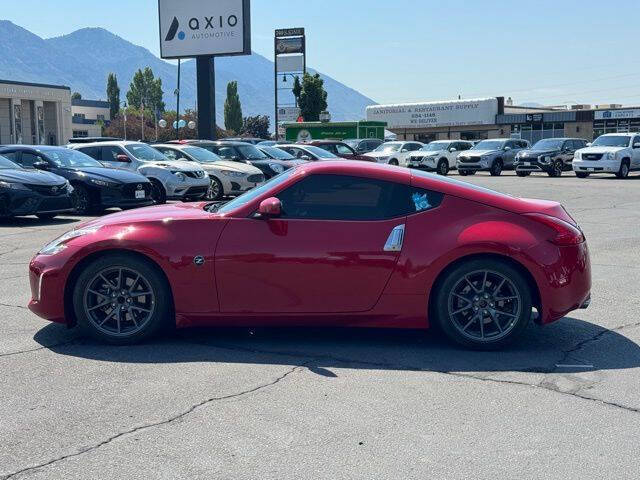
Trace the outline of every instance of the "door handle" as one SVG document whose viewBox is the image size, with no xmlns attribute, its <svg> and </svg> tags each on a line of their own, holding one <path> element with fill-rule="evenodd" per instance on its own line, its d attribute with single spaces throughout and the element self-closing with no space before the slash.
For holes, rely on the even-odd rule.
<svg viewBox="0 0 640 480">
<path fill-rule="evenodd" d="M 404 223 L 393 228 L 391 232 L 388 237 L 383 250 L 385 251 L 396 252 L 401 251 L 403 243 L 405 226 Z"/>
</svg>

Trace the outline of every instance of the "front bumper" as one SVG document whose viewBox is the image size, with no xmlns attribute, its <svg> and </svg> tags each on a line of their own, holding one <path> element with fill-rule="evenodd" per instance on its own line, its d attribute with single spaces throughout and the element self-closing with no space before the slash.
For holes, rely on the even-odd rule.
<svg viewBox="0 0 640 480">
<path fill-rule="evenodd" d="M 412 168 L 419 169 L 425 171 L 436 171 L 436 161 L 434 157 L 424 157 L 416 159 L 409 158 L 407 161 L 407 167 Z"/>
<path fill-rule="evenodd" d="M 574 159 L 572 163 L 573 171 L 595 173 L 615 173 L 619 171 L 621 163 L 621 160 L 576 160 Z"/>
<path fill-rule="evenodd" d="M 516 171 L 535 172 L 550 172 L 552 169 L 552 164 L 550 163 L 547 164 L 543 163 L 537 159 L 530 159 L 526 159 L 518 160 L 518 162 L 514 164 Z"/>
<path fill-rule="evenodd" d="M 168 199 L 200 198 L 204 198 L 209 188 L 210 180 L 208 176 L 204 176 L 206 177 L 198 179 L 195 178 L 187 177 L 185 181 L 179 181 L 178 179 L 169 181 L 164 185 L 166 190 L 166 195 Z"/>
<path fill-rule="evenodd" d="M 152 187 L 150 183 L 135 183 L 131 184 L 124 184 L 114 188 L 102 188 L 99 192 L 99 203 L 101 207 L 108 208 L 114 207 L 121 208 L 131 208 L 149 206 L 154 204 L 151 194 Z M 139 198 L 140 193 L 136 192 L 143 192 L 144 196 Z M 139 185 L 143 188 L 138 188 Z"/>
<path fill-rule="evenodd" d="M 0 191 L 0 217 L 22 216 L 40 214 L 54 214 L 72 212 L 74 211 L 74 205 L 70 194 L 59 195 L 55 196 L 46 196 L 30 190 L 14 190 L 4 189 Z"/>
<path fill-rule="evenodd" d="M 265 175 L 259 174 L 253 174 L 251 175 L 247 175 L 240 177 L 230 177 L 225 175 L 221 175 L 218 177 L 223 186 L 224 195 L 238 195 L 263 184 Z M 257 182 L 250 180 L 260 180 Z"/>
<path fill-rule="evenodd" d="M 458 160 L 456 163 L 457 170 L 468 171 L 478 171 L 489 170 L 491 164 L 491 160 L 467 161 L 462 161 Z"/>
</svg>

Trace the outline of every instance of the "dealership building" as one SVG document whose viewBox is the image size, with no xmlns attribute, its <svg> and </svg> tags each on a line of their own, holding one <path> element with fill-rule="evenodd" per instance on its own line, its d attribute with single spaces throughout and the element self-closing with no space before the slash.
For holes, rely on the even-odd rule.
<svg viewBox="0 0 640 480">
<path fill-rule="evenodd" d="M 110 124 L 110 103 L 106 101 L 96 100 L 72 99 L 71 104 L 72 115 L 73 137 L 98 137 L 102 136 L 102 126 Z"/>
<path fill-rule="evenodd" d="M 69 87 L 63 86 L 0 80 L 0 144 L 65 144 L 72 135 L 71 108 L 71 92 Z"/>
<path fill-rule="evenodd" d="M 487 98 L 432 102 L 369 106 L 366 110 L 367 121 L 386 121 L 388 129 L 397 135 L 398 139 L 415 140 L 427 143 L 431 141 L 445 139 L 479 140 L 489 138 L 522 138 L 534 143 L 543 138 L 571 137 L 582 138 L 590 141 L 605 133 L 616 133 L 634 131 L 640 131 L 640 108 L 626 107 L 617 104 L 595 105 L 554 106 L 541 108 L 514 106 L 510 98 L 505 102 L 504 97 Z"/>
</svg>

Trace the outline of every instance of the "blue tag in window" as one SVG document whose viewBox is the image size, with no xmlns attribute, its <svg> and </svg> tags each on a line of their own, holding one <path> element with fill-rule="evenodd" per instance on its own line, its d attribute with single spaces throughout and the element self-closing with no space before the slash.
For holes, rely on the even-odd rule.
<svg viewBox="0 0 640 480">
<path fill-rule="evenodd" d="M 413 193 L 412 198 L 413 201 L 416 209 L 416 211 L 421 211 L 430 208 L 430 206 L 427 195 L 426 193 L 421 194 L 416 192 L 417 193 Z"/>
</svg>

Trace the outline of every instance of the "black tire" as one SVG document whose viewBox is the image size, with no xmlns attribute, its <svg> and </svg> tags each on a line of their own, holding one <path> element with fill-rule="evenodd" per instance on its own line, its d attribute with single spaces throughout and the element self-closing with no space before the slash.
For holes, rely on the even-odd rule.
<svg viewBox="0 0 640 480">
<path fill-rule="evenodd" d="M 628 159 L 623 159 L 621 163 L 620 168 L 616 174 L 615 174 L 617 178 L 624 179 L 628 177 L 630 169 L 630 163 Z"/>
<path fill-rule="evenodd" d="M 528 171 L 516 171 L 516 175 L 519 177 L 526 177 L 530 175 L 532 173 Z"/>
<path fill-rule="evenodd" d="M 442 160 L 441 158 L 437 165 L 437 173 L 444 176 L 448 175 L 449 169 L 449 165 L 447 160 L 443 158 Z"/>
<path fill-rule="evenodd" d="M 90 193 L 88 189 L 83 185 L 77 184 L 73 186 L 74 190 L 72 194 L 75 209 L 75 213 L 82 215 L 87 215 L 92 213 L 94 208 L 93 201 Z"/>
<path fill-rule="evenodd" d="M 166 204 L 166 192 L 161 182 L 156 179 L 150 179 L 152 186 L 151 196 L 155 203 L 156 204 Z"/>
<path fill-rule="evenodd" d="M 396 159 L 391 159 L 389 162 L 390 165 L 398 166 L 399 164 L 398 160 Z"/>
<path fill-rule="evenodd" d="M 206 193 L 205 199 L 214 201 L 219 200 L 224 196 L 223 186 L 219 179 L 213 176 L 210 176 L 211 181 L 211 185 L 210 189 Z"/>
<path fill-rule="evenodd" d="M 563 172 L 564 166 L 562 160 L 557 160 L 551 165 L 550 166 L 550 170 L 547 172 L 548 176 L 553 177 L 561 177 Z"/>
<path fill-rule="evenodd" d="M 482 350 L 492 350 L 501 348 L 517 339 L 527 327 L 531 318 L 532 306 L 530 287 L 519 271 L 504 261 L 476 259 L 468 261 L 459 265 L 447 273 L 438 286 L 434 299 L 436 303 L 434 308 L 437 324 L 450 339 L 466 347 Z M 462 296 L 453 293 L 465 293 L 459 288 L 466 287 L 470 300 L 461 301 Z M 496 331 L 495 335 L 485 335 L 485 329 Z M 496 298 L 511 298 L 511 300 L 496 300 Z M 513 293 L 514 297 L 508 296 L 509 292 Z M 474 285 L 468 285 L 468 279 Z M 502 278 L 507 280 L 500 284 Z M 484 271 L 489 273 L 484 277 Z"/>
<path fill-rule="evenodd" d="M 40 220 L 47 221 L 54 219 L 57 215 L 56 213 L 43 213 L 39 214 L 36 214 L 36 215 Z"/>
<path fill-rule="evenodd" d="M 471 173 L 467 170 L 462 170 L 458 169 L 458 171 L 459 175 L 464 176 L 466 176 L 470 174 Z"/>
<path fill-rule="evenodd" d="M 502 172 L 503 167 L 503 163 L 501 159 L 496 159 L 492 164 L 489 171 L 491 176 L 500 176 Z"/>
<path fill-rule="evenodd" d="M 576 171 L 574 172 L 576 176 L 576 177 L 581 178 L 587 178 L 590 174 L 587 172 L 582 172 Z"/>
<path fill-rule="evenodd" d="M 118 253 L 100 257 L 86 266 L 80 274 L 74 286 L 73 293 L 73 306 L 78 325 L 84 333 L 100 341 L 112 344 L 123 345 L 137 343 L 154 335 L 164 326 L 169 324 L 169 313 L 173 311 L 170 289 L 164 277 L 152 263 L 133 255 Z M 95 307 L 89 312 L 86 301 L 94 294 L 89 291 L 93 285 L 95 289 L 95 282 L 101 282 L 99 275 L 104 274 L 107 278 L 114 269 L 123 269 L 141 275 L 134 283 L 132 274 L 128 280 L 125 276 L 124 286 L 119 285 L 115 289 L 113 284 L 109 285 L 116 291 L 129 286 L 133 289 L 143 287 L 151 292 L 151 301 L 142 305 L 149 307 L 151 311 L 138 330 L 117 334 L 108 332 L 112 322 L 116 321 L 115 316 L 102 327 L 98 326 L 98 321 L 92 315 L 104 314 L 109 317 L 114 311 L 120 316 L 119 309 L 127 306 L 117 298 L 110 305 L 111 295 L 107 289 L 104 295 L 96 296 L 102 302 L 106 301 L 105 307 L 101 309 Z M 133 315 L 130 311 L 124 313 L 124 318 L 117 322 L 119 329 L 122 324 L 135 323 L 127 320 L 127 315 Z M 129 294 L 134 300 L 145 297 Z M 133 285 L 126 283 L 131 278 Z M 115 308 L 110 307 L 115 304 Z"/>
</svg>

